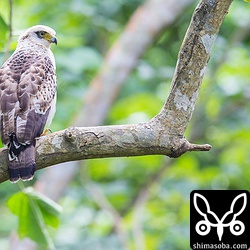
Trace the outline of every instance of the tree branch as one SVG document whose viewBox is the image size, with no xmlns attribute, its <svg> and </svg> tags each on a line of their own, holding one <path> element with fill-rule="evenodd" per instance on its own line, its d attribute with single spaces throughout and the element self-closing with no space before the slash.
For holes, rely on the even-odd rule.
<svg viewBox="0 0 250 250">
<path fill-rule="evenodd" d="M 39 169 L 63 162 L 88 159 L 111 157 L 150 155 L 166 155 L 170 157 L 177 157 L 188 151 L 200 150 L 201 151 L 206 151 L 212 148 L 208 145 L 199 145 L 199 146 L 191 144 L 182 136 L 169 135 L 167 130 L 158 130 L 153 119 L 147 123 L 128 125 L 89 127 L 72 127 L 37 139 L 36 153 L 36 161 Z M 7 149 L 0 149 L 0 169 L 2 174 L 0 176 L 0 183 L 8 179 L 7 168 L 8 159 L 7 158 Z"/>
<path fill-rule="evenodd" d="M 190 120 L 198 97 L 199 91 L 209 58 L 220 27 L 227 13 L 232 2 L 232 0 L 201 0 L 196 8 L 191 21 L 180 50 L 169 96 L 162 110 L 159 115 L 162 125 L 172 124 L 170 134 L 178 134 L 183 135 Z"/>
<path fill-rule="evenodd" d="M 177 64 L 169 95 L 167 100 L 159 114 L 147 123 L 131 125 L 109 126 L 81 128 L 72 127 L 38 139 L 37 146 L 37 165 L 42 168 L 62 162 L 95 158 L 128 156 L 161 154 L 171 157 L 178 157 L 188 151 L 205 151 L 210 150 L 211 145 L 197 145 L 189 143 L 184 137 L 185 130 L 191 118 L 199 92 L 200 87 L 210 55 L 213 44 L 219 31 L 221 25 L 232 1 L 230 0 L 202 0 L 196 8 L 179 53 Z M 4 181 L 8 178 L 7 169 L 7 154 L 6 149 L 0 150 L 0 182 Z"/>
<path fill-rule="evenodd" d="M 84 98 L 84 107 L 79 111 L 80 113 L 75 122 L 74 125 L 79 126 L 96 126 L 102 124 L 107 114 L 110 107 L 116 98 L 121 88 L 128 78 L 130 73 L 135 67 L 139 59 L 145 51 L 153 42 L 160 33 L 174 22 L 177 18 L 194 0 L 179 0 L 177 5 L 175 0 L 147 0 L 137 9 L 130 19 L 123 32 L 119 38 L 108 52 L 98 74 L 93 80 Z"/>
<path fill-rule="evenodd" d="M 79 111 L 73 125 L 76 126 L 95 126 L 102 125 L 110 107 L 119 94 L 122 87 L 141 56 L 145 51 L 154 41 L 159 34 L 165 29 L 173 24 L 180 14 L 184 12 L 186 7 L 191 5 L 194 0 L 180 0 L 176 6 L 176 0 L 147 0 L 134 12 L 124 30 L 108 52 L 104 59 L 101 67 L 97 75 L 91 83 L 87 92 L 84 96 L 83 106 Z M 62 167 L 61 164 L 48 168 L 43 177 L 38 179 L 35 184 L 35 188 L 56 201 L 62 195 L 63 191 L 67 186 L 70 180 L 74 177 L 80 162 L 75 162 L 65 162 Z M 144 37 L 144 39 L 134 39 L 140 31 L 140 37 Z M 123 70 L 125 60 L 127 66 Z M 150 22 L 144 22 L 150 18 Z M 122 71 L 122 75 L 116 73 Z M 64 171 L 60 170 L 64 167 Z"/>
</svg>

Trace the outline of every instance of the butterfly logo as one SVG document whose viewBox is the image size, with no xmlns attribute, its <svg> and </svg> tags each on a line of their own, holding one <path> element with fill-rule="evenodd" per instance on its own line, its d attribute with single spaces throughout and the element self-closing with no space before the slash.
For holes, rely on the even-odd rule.
<svg viewBox="0 0 250 250">
<path fill-rule="evenodd" d="M 193 202 L 194 202 L 194 206 L 196 210 L 204 219 L 199 221 L 196 225 L 195 229 L 198 234 L 202 236 L 208 235 L 212 227 L 217 228 L 217 234 L 220 242 L 224 232 L 224 227 L 229 227 L 231 233 L 236 236 L 243 234 L 245 230 L 245 226 L 242 221 L 238 220 L 237 221 L 237 217 L 243 212 L 246 207 L 247 201 L 247 197 L 246 193 L 238 194 L 233 200 L 230 207 L 230 210 L 225 213 L 220 220 L 214 212 L 210 210 L 210 206 L 206 198 L 202 195 L 198 193 L 194 193 Z M 243 199 L 243 205 L 239 207 L 240 203 L 240 199 Z M 231 217 L 231 221 L 226 223 L 226 218 L 228 221 Z M 198 203 L 199 199 L 200 209 Z M 205 208 L 206 211 L 204 211 L 204 206 Z M 237 207 L 236 205 L 237 202 Z"/>
</svg>

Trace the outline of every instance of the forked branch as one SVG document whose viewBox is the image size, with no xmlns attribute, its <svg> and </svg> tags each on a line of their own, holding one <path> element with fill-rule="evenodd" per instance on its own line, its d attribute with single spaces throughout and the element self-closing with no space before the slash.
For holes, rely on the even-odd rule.
<svg viewBox="0 0 250 250">
<path fill-rule="evenodd" d="M 73 127 L 42 137 L 37 140 L 37 154 L 36 159 L 39 169 L 63 162 L 70 161 L 96 158 L 130 156 L 162 154 L 171 157 L 178 157 L 188 151 L 207 151 L 211 149 L 211 145 L 197 145 L 189 143 L 184 137 L 184 133 L 192 115 L 195 106 L 199 91 L 212 48 L 222 23 L 232 1 L 230 0 L 201 0 L 194 13 L 179 53 L 176 68 L 168 97 L 161 111 L 153 119 L 146 123 L 128 125 L 89 127 Z M 5 148 L 0 151 L 0 183 L 8 179 L 7 166 L 7 153 Z"/>
</svg>

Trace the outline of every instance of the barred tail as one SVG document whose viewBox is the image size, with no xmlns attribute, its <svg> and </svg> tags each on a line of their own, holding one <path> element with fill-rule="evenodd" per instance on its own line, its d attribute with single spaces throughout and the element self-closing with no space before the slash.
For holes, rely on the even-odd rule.
<svg viewBox="0 0 250 250">
<path fill-rule="evenodd" d="M 24 181 L 28 181 L 33 179 L 34 173 L 36 169 L 35 156 L 35 141 L 31 144 L 25 144 L 27 145 L 21 144 L 19 143 L 14 133 L 13 133 L 9 136 L 10 138 L 10 142 L 8 146 L 9 150 L 9 176 L 10 182 L 15 183 L 21 178 Z"/>
</svg>

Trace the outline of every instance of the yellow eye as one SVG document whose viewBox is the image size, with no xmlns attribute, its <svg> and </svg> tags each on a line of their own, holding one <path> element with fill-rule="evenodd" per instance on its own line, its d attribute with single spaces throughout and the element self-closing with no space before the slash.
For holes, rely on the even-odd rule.
<svg viewBox="0 0 250 250">
<path fill-rule="evenodd" d="M 37 32 L 38 37 L 40 38 L 44 38 L 45 34 L 45 32 L 44 31 L 41 31 Z"/>
</svg>

